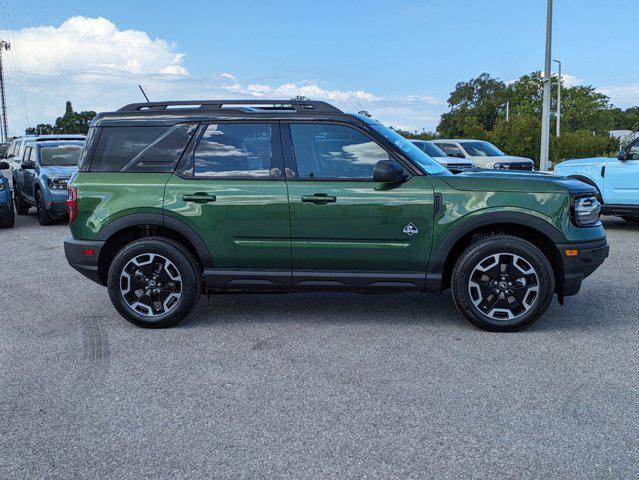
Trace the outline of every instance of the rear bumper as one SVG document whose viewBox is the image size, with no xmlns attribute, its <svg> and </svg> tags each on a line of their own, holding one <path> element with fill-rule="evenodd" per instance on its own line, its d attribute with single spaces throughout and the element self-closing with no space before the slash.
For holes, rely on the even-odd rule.
<svg viewBox="0 0 639 480">
<path fill-rule="evenodd" d="M 70 266 L 75 269 L 86 277 L 97 283 L 102 284 L 99 277 L 98 266 L 99 254 L 105 242 L 99 241 L 78 240 L 68 236 L 64 241 L 64 245 L 65 255 Z M 92 250 L 93 254 L 90 254 Z"/>
<path fill-rule="evenodd" d="M 557 246 L 562 259 L 563 273 L 563 283 L 560 287 L 559 292 L 561 296 L 571 296 L 577 294 L 580 290 L 582 281 L 594 272 L 605 260 L 609 254 L 609 246 L 605 238 L 598 241 L 585 243 L 559 244 Z M 567 255 L 566 251 L 576 251 L 576 255 Z"/>
</svg>

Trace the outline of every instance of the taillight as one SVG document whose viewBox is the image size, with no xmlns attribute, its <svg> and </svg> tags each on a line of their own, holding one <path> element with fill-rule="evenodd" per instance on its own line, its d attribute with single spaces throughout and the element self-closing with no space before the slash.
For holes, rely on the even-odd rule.
<svg viewBox="0 0 639 480">
<path fill-rule="evenodd" d="M 69 186 L 67 190 L 68 190 L 68 197 L 66 203 L 68 208 L 69 220 L 69 225 L 73 222 L 77 215 L 78 210 L 77 209 L 77 202 L 78 198 L 77 193 L 77 188 L 75 187 Z"/>
</svg>

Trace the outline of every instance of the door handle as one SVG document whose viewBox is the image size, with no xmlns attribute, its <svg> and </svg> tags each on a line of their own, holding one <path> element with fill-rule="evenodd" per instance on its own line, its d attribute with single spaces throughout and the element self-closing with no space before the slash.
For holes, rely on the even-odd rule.
<svg viewBox="0 0 639 480">
<path fill-rule="evenodd" d="M 182 194 L 182 200 L 186 202 L 191 202 L 201 204 L 215 202 L 217 196 L 208 194 L 204 192 L 198 192 L 191 194 Z"/>
<path fill-rule="evenodd" d="M 313 195 L 304 195 L 300 198 L 302 198 L 302 202 L 307 203 L 312 203 L 322 205 L 329 203 L 336 203 L 336 196 L 329 196 L 323 193 L 318 193 Z"/>
</svg>

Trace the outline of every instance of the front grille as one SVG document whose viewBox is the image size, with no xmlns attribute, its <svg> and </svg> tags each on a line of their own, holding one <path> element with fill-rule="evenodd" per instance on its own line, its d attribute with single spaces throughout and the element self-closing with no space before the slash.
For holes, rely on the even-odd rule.
<svg viewBox="0 0 639 480">
<path fill-rule="evenodd" d="M 446 167 L 451 169 L 464 170 L 469 170 L 473 168 L 472 165 L 466 164 L 447 164 Z"/>
<path fill-rule="evenodd" d="M 503 163 L 499 163 L 495 165 L 495 169 L 513 170 L 526 171 L 533 171 L 533 164 L 528 162 L 514 163 Z"/>
</svg>

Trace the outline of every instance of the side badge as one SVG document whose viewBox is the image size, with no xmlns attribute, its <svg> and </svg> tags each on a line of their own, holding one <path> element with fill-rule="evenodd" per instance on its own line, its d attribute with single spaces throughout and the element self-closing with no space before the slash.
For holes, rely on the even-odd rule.
<svg viewBox="0 0 639 480">
<path fill-rule="evenodd" d="M 404 233 L 410 236 L 411 236 L 420 232 L 418 230 L 417 228 L 414 224 L 410 223 L 404 227 L 403 232 Z"/>
</svg>

